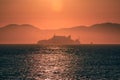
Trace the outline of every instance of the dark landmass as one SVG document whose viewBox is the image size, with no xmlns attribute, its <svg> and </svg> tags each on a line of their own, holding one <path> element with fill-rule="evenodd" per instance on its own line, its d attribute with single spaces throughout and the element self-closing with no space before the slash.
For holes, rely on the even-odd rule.
<svg viewBox="0 0 120 80">
<path fill-rule="evenodd" d="M 80 43 L 79 39 L 73 40 L 71 39 L 71 35 L 67 36 L 69 37 L 63 36 L 58 36 L 54 35 L 53 37 L 47 40 L 42 40 L 38 41 L 38 44 L 41 45 L 79 45 Z"/>
<path fill-rule="evenodd" d="M 4 27 L 0 28 L 0 43 L 1 43 L 5 44 L 3 43 L 8 44 L 26 44 L 33 43 L 39 39 L 40 37 L 40 29 L 31 25 L 27 24 L 19 25 L 15 24 L 12 24 L 8 25 Z"/>
<path fill-rule="evenodd" d="M 28 24 L 19 25 L 15 24 L 11 24 L 3 27 L 1 28 L 0 29 L 0 44 L 30 44 L 35 43 L 39 40 L 48 39 L 54 34 L 59 35 L 66 35 L 64 36 L 71 35 L 72 37 L 72 39 L 76 39 L 79 38 L 81 42 L 81 43 L 86 44 L 88 44 L 92 42 L 95 44 L 120 44 L 120 37 L 119 39 L 120 31 L 120 24 L 116 23 L 100 23 L 102 24 L 97 24 L 90 26 L 78 26 L 70 28 L 65 28 L 54 30 L 42 30 L 38 28 Z"/>
</svg>

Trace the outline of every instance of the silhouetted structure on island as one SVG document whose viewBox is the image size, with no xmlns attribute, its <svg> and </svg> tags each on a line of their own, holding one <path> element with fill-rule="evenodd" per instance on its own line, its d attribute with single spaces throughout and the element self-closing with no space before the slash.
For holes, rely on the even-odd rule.
<svg viewBox="0 0 120 80">
<path fill-rule="evenodd" d="M 90 42 L 91 45 L 95 43 L 91 42 Z"/>
<path fill-rule="evenodd" d="M 63 36 L 58 36 L 54 35 L 53 37 L 47 40 L 42 40 L 38 41 L 38 44 L 43 45 L 79 45 L 80 43 L 79 39 L 73 40 L 71 39 L 71 35 L 67 36 L 69 37 Z"/>
</svg>

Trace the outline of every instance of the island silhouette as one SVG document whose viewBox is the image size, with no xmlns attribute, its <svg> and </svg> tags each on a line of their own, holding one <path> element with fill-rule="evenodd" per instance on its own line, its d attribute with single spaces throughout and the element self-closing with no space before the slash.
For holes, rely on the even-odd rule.
<svg viewBox="0 0 120 80">
<path fill-rule="evenodd" d="M 38 44 L 43 45 L 79 45 L 80 43 L 79 39 L 73 40 L 71 39 L 71 35 L 67 36 L 69 37 L 64 36 L 60 36 L 54 35 L 53 37 L 47 40 L 42 40 L 38 41 Z"/>
</svg>

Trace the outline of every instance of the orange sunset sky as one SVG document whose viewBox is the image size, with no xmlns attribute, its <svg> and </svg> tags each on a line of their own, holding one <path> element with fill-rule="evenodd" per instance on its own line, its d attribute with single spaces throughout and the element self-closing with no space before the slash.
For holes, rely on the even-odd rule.
<svg viewBox="0 0 120 80">
<path fill-rule="evenodd" d="M 107 22 L 111 22 L 120 23 L 120 8 L 119 10 L 120 0 L 0 0 L 0 27 L 2 27 L 8 24 L 30 24 L 38 27 L 41 29 L 52 29 L 65 28 L 82 25 L 91 25 L 97 23 Z"/>
</svg>

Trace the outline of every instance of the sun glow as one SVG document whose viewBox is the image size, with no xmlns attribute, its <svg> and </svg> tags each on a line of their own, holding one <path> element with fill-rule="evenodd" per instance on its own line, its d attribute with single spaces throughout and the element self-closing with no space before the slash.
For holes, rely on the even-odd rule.
<svg viewBox="0 0 120 80">
<path fill-rule="evenodd" d="M 58 12 L 62 10 L 63 5 L 63 1 L 61 0 L 51 0 L 51 5 L 53 10 Z"/>
</svg>

